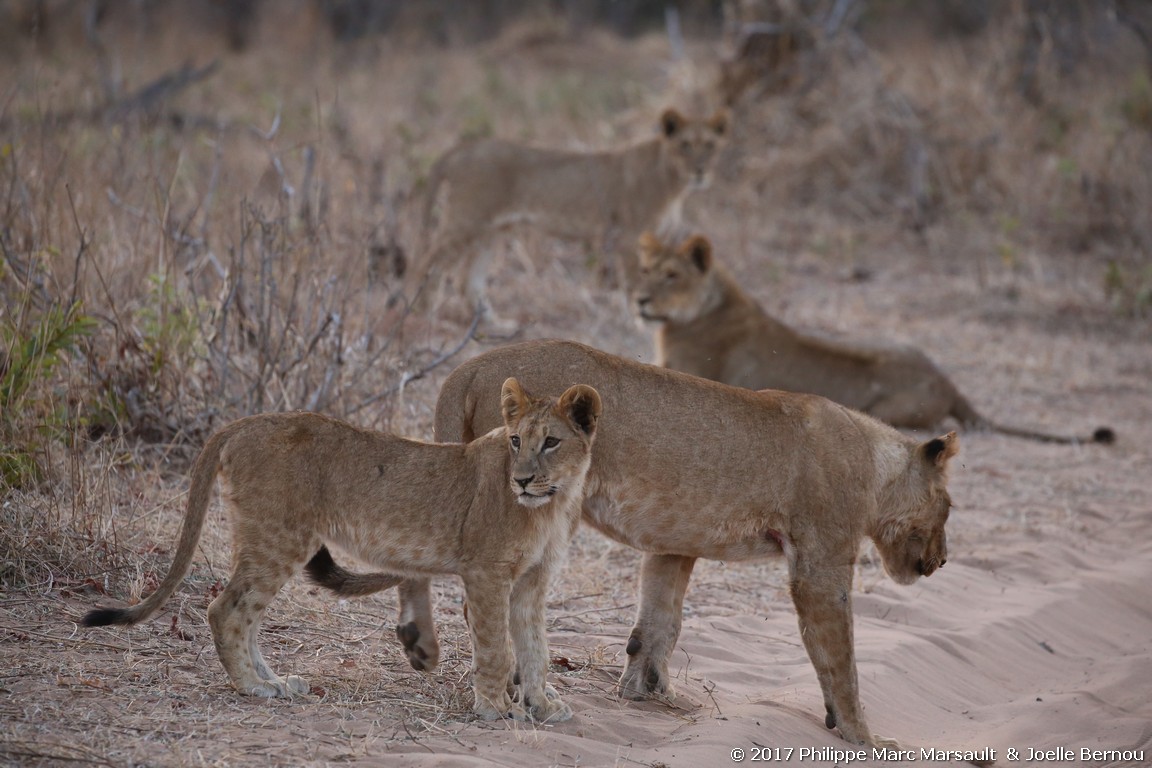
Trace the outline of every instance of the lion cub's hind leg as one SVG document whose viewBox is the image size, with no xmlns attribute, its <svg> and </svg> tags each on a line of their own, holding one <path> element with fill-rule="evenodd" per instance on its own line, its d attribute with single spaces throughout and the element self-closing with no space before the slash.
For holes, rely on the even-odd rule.
<svg viewBox="0 0 1152 768">
<path fill-rule="evenodd" d="M 264 659 L 258 647 L 259 628 L 267 606 L 288 580 L 301 570 L 310 552 L 318 548 L 319 542 L 300 541 L 296 547 L 284 541 L 273 551 L 250 552 L 239 546 L 234 557 L 236 565 L 226 588 L 209 606 L 208 617 L 217 653 L 234 687 L 240 693 L 268 698 L 287 697 L 308 692 L 309 687 L 303 679 L 295 676 L 281 678 L 273 672 Z"/>
<path fill-rule="evenodd" d="M 426 578 L 411 578 L 402 582 L 398 587 L 401 608 L 396 632 L 411 666 L 418 671 L 433 671 L 438 665 L 440 650 L 434 622 L 432 616 L 432 607 L 430 593 L 430 580 Z"/>
<path fill-rule="evenodd" d="M 488 295 L 488 277 L 495 254 L 496 243 L 494 237 L 485 237 L 482 242 L 472 243 L 465 253 L 465 277 L 462 287 L 462 294 L 467 306 L 483 323 L 485 336 L 500 339 L 507 339 L 516 336 L 521 330 L 520 324 L 514 320 L 500 316 L 493 307 Z"/>
</svg>

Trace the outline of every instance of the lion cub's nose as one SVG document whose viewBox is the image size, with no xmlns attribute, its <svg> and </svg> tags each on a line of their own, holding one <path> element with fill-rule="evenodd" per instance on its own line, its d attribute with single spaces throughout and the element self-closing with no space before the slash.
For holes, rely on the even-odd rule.
<svg viewBox="0 0 1152 768">
<path fill-rule="evenodd" d="M 518 477 L 514 478 L 516 483 L 519 485 L 522 490 L 527 488 L 528 484 L 531 483 L 534 478 L 534 475 L 523 478 Z"/>
</svg>

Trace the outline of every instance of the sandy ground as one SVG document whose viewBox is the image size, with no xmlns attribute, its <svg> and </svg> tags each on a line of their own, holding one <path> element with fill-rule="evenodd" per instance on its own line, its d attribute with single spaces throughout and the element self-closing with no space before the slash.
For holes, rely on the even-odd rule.
<svg viewBox="0 0 1152 768">
<path fill-rule="evenodd" d="M 910 341 L 929 350 L 988 415 L 1021 424 L 1082 433 L 1109 423 L 1120 433 L 1116 446 L 1055 446 L 989 434 L 965 434 L 953 474 L 949 565 L 934 576 L 905 589 L 891 583 L 866 547 L 859 566 L 854 603 L 861 695 L 872 729 L 920 750 L 994 750 L 1000 765 L 1039 750 L 1069 750 L 1071 763 L 1093 765 L 1142 765 L 1152 753 L 1152 541 L 1152 399 L 1147 391 L 1152 365 L 1146 330 L 1086 300 L 1074 275 L 1032 276 L 1019 291 L 978 285 L 972 268 L 937 264 L 930 251 L 887 247 L 862 252 L 873 279 L 847 282 L 815 256 L 775 253 L 730 261 L 764 301 L 795 322 Z M 227 570 L 223 526 L 205 539 L 206 558 L 165 614 L 140 628 L 82 631 L 73 623 L 100 595 L 46 582 L 40 594 L 6 595 L 0 603 L 0 710 L 4 723 L 0 760 L 9 764 L 206 765 L 253 764 L 667 766 L 727 765 L 739 747 L 746 761 L 846 764 L 848 746 L 823 727 L 819 686 L 799 639 L 781 564 L 700 563 L 690 588 L 683 633 L 672 664 L 678 694 L 671 701 L 621 702 L 612 695 L 634 609 L 636 554 L 582 528 L 563 579 L 553 589 L 549 615 L 554 682 L 577 713 L 570 722 L 547 727 L 473 722 L 468 713 L 467 648 L 457 586 L 447 579 L 437 587 L 446 661 L 435 675 L 408 671 L 392 633 L 393 595 L 336 604 L 301 582 L 289 586 L 270 610 L 263 644 L 273 666 L 309 678 L 313 694 L 289 702 L 241 699 L 228 688 L 203 619 L 211 587 Z M 530 335 L 567 336 L 642 358 L 650 355 L 647 333 L 633 324 L 611 293 L 579 286 L 564 301 L 507 313 L 535 322 Z M 180 518 L 181 480 L 144 475 L 135 480 L 160 524 L 163 548 Z M 502 267 L 498 303 L 541 278 L 512 258 Z M 414 387 L 405 407 L 426 416 L 438 384 L 436 379 Z M 1081 750 L 1137 750 L 1145 759 L 1123 754 L 1083 760 Z M 167 562 L 162 548 L 146 561 L 162 573 Z M 757 265 L 773 259 L 772 281 Z M 917 751 L 915 763 L 941 762 Z M 490 346 L 473 342 L 462 357 Z M 561 259 L 545 270 L 570 270 Z"/>
<path fill-rule="evenodd" d="M 1102 259 L 1037 252 L 1021 234 L 1009 264 L 997 244 L 1005 236 L 961 215 L 916 236 L 890 222 L 824 219 L 816 206 L 777 207 L 778 164 L 792 148 L 765 146 L 749 127 L 746 150 L 689 209 L 715 243 L 717 255 L 767 307 L 791 323 L 852 336 L 912 343 L 927 351 L 987 416 L 1015 424 L 1081 435 L 1108 424 L 1120 435 L 1116 446 L 1055 446 L 991 434 L 963 434 L 952 472 L 948 567 L 908 588 L 892 584 L 867 545 L 862 552 L 853 596 L 861 696 L 872 730 L 918 750 L 902 762 L 937 763 L 936 750 L 994 750 L 999 766 L 1055 749 L 1068 765 L 1152 765 L 1152 400 L 1152 322 L 1120 315 L 1104 296 Z M 683 633 L 671 663 L 678 694 L 668 701 L 620 702 L 613 694 L 635 608 L 637 554 L 582 527 L 548 605 L 554 683 L 576 712 L 572 721 L 552 726 L 475 722 L 469 713 L 468 648 L 458 583 L 446 578 L 435 584 L 444 662 L 433 675 L 410 671 L 393 633 L 397 605 L 393 593 L 337 603 L 298 579 L 272 604 L 264 626 L 263 651 L 278 672 L 303 675 L 313 686 L 309 695 L 278 701 L 243 699 L 229 688 L 206 626 L 205 608 L 228 571 L 228 528 L 216 512 L 191 575 L 161 615 L 141 627 L 83 630 L 75 622 L 103 596 L 105 574 L 65 579 L 47 567 L 35 583 L 0 593 L 0 765 L 217 766 L 261 765 L 518 766 L 722 766 L 742 762 L 847 765 L 850 747 L 825 728 L 819 685 L 799 639 L 782 563 L 699 563 L 688 592 Z M 579 253 L 531 237 L 497 264 L 491 294 L 499 312 L 524 324 L 524 337 L 567 337 L 635 358 L 651 360 L 650 332 L 635 325 L 620 296 L 599 286 Z M 86 518 L 85 505 L 106 505 L 115 523 L 110 548 L 127 553 L 125 570 L 111 575 L 113 597 L 149 589 L 168 568 L 185 497 L 183 475 L 92 450 L 102 494 L 10 495 L 0 500 L 48 520 Z M 429 437 L 433 403 L 448 364 L 405 390 L 393 421 L 405 435 Z M 342 101 L 372 105 L 375 82 L 405 73 L 356 69 L 342 79 Z M 407 340 L 412 347 L 449 348 L 461 334 L 459 325 L 413 322 Z M 353 135 L 372 148 L 383 123 L 363 118 Z M 619 60 L 580 48 L 578 63 L 612 70 Z M 498 343 L 481 339 L 466 346 L 453 365 Z M 666 85 L 662 67 L 650 65 L 652 88 Z M 637 42 L 617 45 L 621 56 L 639 57 Z M 1081 749 L 1129 752 L 1084 758 Z M 632 123 L 649 126 L 649 114 L 637 108 Z M 408 72 L 413 92 L 425 81 Z"/>
</svg>

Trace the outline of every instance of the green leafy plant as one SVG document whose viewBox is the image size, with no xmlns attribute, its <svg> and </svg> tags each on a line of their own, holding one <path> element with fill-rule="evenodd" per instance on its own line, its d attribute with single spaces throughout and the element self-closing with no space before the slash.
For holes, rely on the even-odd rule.
<svg viewBox="0 0 1152 768">
<path fill-rule="evenodd" d="M 1104 276 L 1104 290 L 1106 296 L 1120 313 L 1134 317 L 1144 317 L 1152 313 L 1152 264 L 1141 268 L 1126 267 L 1114 261 L 1109 261 Z"/>
<path fill-rule="evenodd" d="M 4 443 L 0 453 L 0 481 L 7 487 L 20 487 L 43 477 L 43 468 L 39 459 L 44 439 L 57 437 L 67 425 L 68 416 L 55 407 L 51 384 L 57 368 L 82 338 L 91 335 L 95 322 L 82 312 L 78 302 L 67 306 L 55 303 L 34 318 L 4 318 L 0 323 L 0 431 Z"/>
<path fill-rule="evenodd" d="M 1139 72 L 1132 79 L 1126 94 L 1121 99 L 1120 110 L 1124 117 L 1132 126 L 1146 130 L 1152 130 L 1152 84 L 1147 73 Z"/>
<path fill-rule="evenodd" d="M 190 355 L 203 353 L 203 348 L 200 320 L 201 313 L 207 314 L 206 302 L 198 302 L 180 290 L 172 279 L 166 275 L 157 273 L 148 276 L 148 289 L 144 305 L 136 312 L 136 319 L 140 332 L 143 347 L 150 357 L 154 374 L 169 365 L 184 365 Z"/>
</svg>

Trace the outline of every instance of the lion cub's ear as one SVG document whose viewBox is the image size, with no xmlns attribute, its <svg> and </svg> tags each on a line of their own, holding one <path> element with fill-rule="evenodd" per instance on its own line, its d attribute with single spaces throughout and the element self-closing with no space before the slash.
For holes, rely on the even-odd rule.
<svg viewBox="0 0 1152 768">
<path fill-rule="evenodd" d="M 530 397 L 514 377 L 508 377 L 503 384 L 501 392 L 501 402 L 502 414 L 506 425 L 510 425 L 517 420 L 526 412 L 530 405 Z"/>
<path fill-rule="evenodd" d="M 681 131 L 687 122 L 686 118 L 674 108 L 666 108 L 660 118 L 660 124 L 663 135 L 667 138 L 673 138 Z"/>
<path fill-rule="evenodd" d="M 659 238 L 655 234 L 650 231 L 644 231 L 638 239 L 638 248 L 640 252 L 641 259 L 653 260 L 662 248 L 662 244 Z"/>
<path fill-rule="evenodd" d="M 590 386 L 579 384 L 571 387 L 562 394 L 557 403 L 557 408 L 570 422 L 576 429 L 591 437 L 594 433 L 602 410 L 602 401 L 597 391 Z"/>
<path fill-rule="evenodd" d="M 702 274 L 707 272 L 710 268 L 712 263 L 712 247 L 710 242 L 704 235 L 696 234 L 686 240 L 680 249 L 680 253 L 685 256 Z"/>
<path fill-rule="evenodd" d="M 720 108 L 711 118 L 708 123 L 713 132 L 722 137 L 726 135 L 729 129 L 731 117 L 730 112 L 726 109 Z"/>
<path fill-rule="evenodd" d="M 942 470 L 949 459 L 959 452 L 959 442 L 956 431 L 952 431 L 945 435 L 925 442 L 919 448 L 927 461 Z"/>
<path fill-rule="evenodd" d="M 639 248 L 646 253 L 653 253 L 659 251 L 661 247 L 660 238 L 651 233 L 649 230 L 644 230 L 644 232 L 638 240 Z"/>
</svg>

